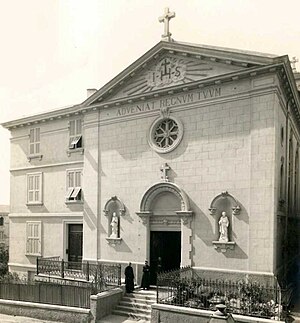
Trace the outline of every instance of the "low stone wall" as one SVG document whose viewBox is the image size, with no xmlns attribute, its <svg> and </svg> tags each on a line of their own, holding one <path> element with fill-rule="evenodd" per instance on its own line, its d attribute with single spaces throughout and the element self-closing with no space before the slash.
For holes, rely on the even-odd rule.
<svg viewBox="0 0 300 323">
<path fill-rule="evenodd" d="M 100 319 L 107 315 L 111 314 L 111 313 L 113 309 L 121 300 L 124 294 L 125 290 L 124 291 L 124 286 L 121 286 L 121 287 L 111 290 L 100 293 L 96 295 L 92 295 L 90 299 L 91 300 L 90 304 L 90 308 L 92 317 L 92 321 L 90 322 L 96 322 Z"/>
<path fill-rule="evenodd" d="M 92 321 L 92 316 L 90 310 L 86 309 L 71 307 L 55 305 L 36 303 L 18 301 L 4 300 L 0 299 L 0 313 L 11 315 L 22 316 L 34 318 L 39 319 L 45 319 L 60 322 L 84 323 L 88 323 Z"/>
<path fill-rule="evenodd" d="M 151 323 L 157 323 L 161 322 L 168 323 L 180 322 L 189 323 L 208 323 L 208 321 L 214 313 L 213 311 L 204 310 L 181 307 L 169 305 L 158 304 L 154 304 L 152 307 L 151 319 Z M 284 321 L 276 321 L 269 319 L 265 319 L 261 318 L 238 315 L 234 314 L 233 317 L 236 323 L 272 323 L 276 322 L 280 323 L 284 323 Z"/>
</svg>

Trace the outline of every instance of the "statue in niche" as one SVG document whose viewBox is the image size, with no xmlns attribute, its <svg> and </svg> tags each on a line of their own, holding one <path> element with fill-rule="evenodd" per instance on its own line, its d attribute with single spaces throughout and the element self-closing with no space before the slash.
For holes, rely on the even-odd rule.
<svg viewBox="0 0 300 323">
<path fill-rule="evenodd" d="M 225 211 L 223 211 L 218 223 L 219 225 L 219 230 L 220 234 L 219 241 L 222 242 L 228 242 L 228 234 L 229 220 L 227 216 Z"/>
<path fill-rule="evenodd" d="M 118 238 L 119 224 L 119 220 L 117 214 L 116 216 L 116 212 L 113 212 L 112 219 L 110 224 L 111 228 L 111 233 L 110 238 Z"/>
</svg>

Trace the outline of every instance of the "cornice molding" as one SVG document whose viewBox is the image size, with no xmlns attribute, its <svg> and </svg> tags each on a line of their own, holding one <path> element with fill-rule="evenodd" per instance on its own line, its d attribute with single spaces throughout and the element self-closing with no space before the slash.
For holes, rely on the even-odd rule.
<svg viewBox="0 0 300 323">
<path fill-rule="evenodd" d="M 206 87 L 207 86 L 218 85 L 227 82 L 235 81 L 242 78 L 253 77 L 249 74 L 256 70 L 257 74 L 262 74 L 266 71 L 270 70 L 274 66 L 263 66 L 235 72 L 208 78 L 182 85 L 173 86 L 145 94 L 136 95 L 129 98 L 121 98 L 116 100 L 99 103 L 90 106 L 86 106 L 83 104 L 89 104 L 84 102 L 80 104 L 70 107 L 26 117 L 6 122 L 1 124 L 5 128 L 10 130 L 19 127 L 33 126 L 32 124 L 47 122 L 63 118 L 69 118 L 72 116 L 77 115 L 91 111 L 95 111 L 99 109 L 105 109 L 112 106 L 117 106 L 129 102 L 142 102 L 148 99 L 156 98 L 162 96 L 172 93 L 172 94 L 184 92 L 185 93 L 189 90 Z"/>
<path fill-rule="evenodd" d="M 11 172 L 32 170 L 44 168 L 55 167 L 69 166 L 71 165 L 84 164 L 84 161 L 82 160 L 80 161 L 74 161 L 59 163 L 47 164 L 41 165 L 37 165 L 26 167 L 11 168 L 10 171 Z"/>
<path fill-rule="evenodd" d="M 300 101 L 299 96 L 288 59 L 288 56 L 269 58 L 271 57 L 258 56 L 242 53 L 233 53 L 221 49 L 205 48 L 189 45 L 160 42 L 150 50 L 109 82 L 102 88 L 84 102 L 80 104 L 57 110 L 2 123 L 2 126 L 10 130 L 19 127 L 30 126 L 35 123 L 52 121 L 56 119 L 67 118 L 92 111 L 102 110 L 114 106 L 119 106 L 126 104 L 130 101 L 136 103 L 166 95 L 186 92 L 191 90 L 235 81 L 241 79 L 257 77 L 263 74 L 278 73 L 286 97 L 293 97 L 293 112 L 297 119 L 299 129 L 300 127 Z M 199 50 L 209 53 L 215 52 L 232 54 L 232 56 L 248 58 L 250 66 L 252 64 L 250 58 L 252 57 L 256 64 L 269 64 L 267 65 L 251 67 L 243 70 L 216 76 L 185 84 L 177 85 L 147 93 L 142 94 L 110 101 L 105 101 L 105 95 L 109 96 L 113 92 L 115 87 L 119 88 L 126 81 L 126 77 L 130 77 L 134 76 L 138 68 L 144 68 L 148 65 L 142 66 L 148 59 L 158 59 L 163 53 L 162 49 L 175 51 L 179 53 L 182 51 L 188 51 L 188 55 L 206 56 L 199 53 Z M 102 102 L 92 103 L 100 97 L 103 96 Z M 228 58 L 222 56 L 225 63 L 229 64 Z M 218 62 L 221 58 L 215 57 Z"/>
<path fill-rule="evenodd" d="M 83 216 L 83 212 L 76 212 L 64 213 L 60 212 L 62 213 L 11 213 L 9 214 L 9 218 L 26 218 L 24 219 L 31 218 L 36 218 L 55 217 L 59 217 L 68 218 L 68 220 L 71 220 L 73 218 L 82 218 Z"/>
</svg>

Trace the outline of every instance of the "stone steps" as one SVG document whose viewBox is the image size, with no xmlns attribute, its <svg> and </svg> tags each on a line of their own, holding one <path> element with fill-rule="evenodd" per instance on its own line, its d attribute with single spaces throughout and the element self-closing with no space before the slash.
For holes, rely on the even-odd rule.
<svg viewBox="0 0 300 323">
<path fill-rule="evenodd" d="M 118 305 L 117 305 L 112 314 L 116 315 L 127 316 L 136 320 L 142 320 L 150 322 L 151 320 L 151 305 L 156 303 L 156 291 L 135 290 L 134 293 L 126 294 L 124 296 Z"/>
</svg>

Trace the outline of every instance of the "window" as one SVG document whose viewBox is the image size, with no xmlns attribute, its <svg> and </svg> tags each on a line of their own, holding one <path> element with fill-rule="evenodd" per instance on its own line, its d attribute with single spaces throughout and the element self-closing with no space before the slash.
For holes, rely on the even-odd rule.
<svg viewBox="0 0 300 323">
<path fill-rule="evenodd" d="M 4 218 L 2 217 L 0 217 L 0 226 L 3 226 L 4 224 Z"/>
<path fill-rule="evenodd" d="M 68 170 L 67 173 L 67 191 L 66 200 L 69 201 L 81 201 L 82 199 L 82 195 L 81 180 L 82 170 L 80 169 L 77 169 L 73 170 Z"/>
<path fill-rule="evenodd" d="M 26 254 L 29 255 L 41 256 L 41 222 L 39 221 L 33 221 L 31 222 L 26 222 Z"/>
<path fill-rule="evenodd" d="M 0 231 L 0 240 L 6 239 L 5 238 L 5 236 L 3 231 Z"/>
<path fill-rule="evenodd" d="M 70 136 L 69 141 L 69 149 L 70 149 L 82 148 L 82 123 L 81 119 L 76 119 L 78 120 L 71 120 L 69 123 Z"/>
<path fill-rule="evenodd" d="M 40 128 L 32 128 L 31 130 L 30 128 L 29 141 L 29 154 L 32 155 L 39 154 L 40 152 Z"/>
<path fill-rule="evenodd" d="M 27 204 L 42 204 L 42 173 L 33 173 L 31 174 L 27 174 Z"/>
<path fill-rule="evenodd" d="M 178 119 L 168 116 L 170 117 L 165 117 L 157 119 L 152 125 L 148 137 L 149 146 L 159 153 L 166 153 L 171 151 L 175 149 L 179 144 L 183 136 L 183 127 L 181 123 Z"/>
</svg>

